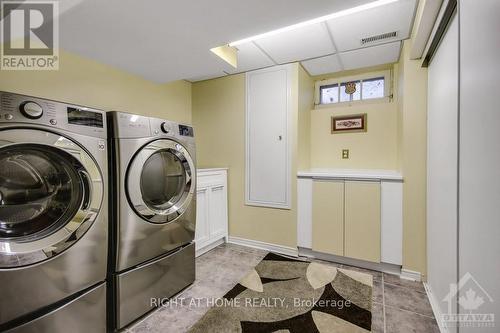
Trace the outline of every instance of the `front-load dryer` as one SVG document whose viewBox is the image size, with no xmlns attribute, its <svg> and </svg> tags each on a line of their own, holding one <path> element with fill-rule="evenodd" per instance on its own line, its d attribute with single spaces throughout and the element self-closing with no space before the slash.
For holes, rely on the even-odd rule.
<svg viewBox="0 0 500 333">
<path fill-rule="evenodd" d="M 161 119 L 141 116 L 120 112 L 108 112 L 108 118 L 110 141 L 110 156 L 112 175 L 112 214 L 111 233 L 112 261 L 111 266 L 115 309 L 113 317 L 114 321 L 114 328 L 122 328 L 152 309 L 151 298 L 165 298 L 174 295 L 194 281 L 194 236 L 196 213 L 196 180 L 194 135 L 192 127 Z"/>
<path fill-rule="evenodd" d="M 106 328 L 106 302 L 107 234 L 108 226 L 106 117 L 103 111 L 0 91 L 0 285 L 2 290 L 0 300 L 0 331 L 9 330 L 16 332 L 46 332 L 83 331 L 104 332 Z"/>
</svg>

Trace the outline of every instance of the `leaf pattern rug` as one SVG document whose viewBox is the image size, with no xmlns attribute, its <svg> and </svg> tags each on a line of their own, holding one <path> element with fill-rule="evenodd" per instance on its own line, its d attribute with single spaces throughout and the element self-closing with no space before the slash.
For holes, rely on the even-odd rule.
<svg viewBox="0 0 500 333">
<path fill-rule="evenodd" d="M 262 333 L 296 333 L 335 332 L 350 333 L 371 331 L 371 317 L 373 280 L 371 275 L 312 262 L 304 261 L 270 253 L 235 286 L 228 292 L 190 329 L 191 333 L 223 332 Z"/>
</svg>

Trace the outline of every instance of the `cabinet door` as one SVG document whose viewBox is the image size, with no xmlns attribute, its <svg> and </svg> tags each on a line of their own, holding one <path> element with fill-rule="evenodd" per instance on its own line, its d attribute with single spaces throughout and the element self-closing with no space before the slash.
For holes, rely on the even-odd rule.
<svg viewBox="0 0 500 333">
<path fill-rule="evenodd" d="M 350 181 L 345 181 L 345 256 L 358 259 L 374 262 L 380 262 L 380 254 L 381 250 L 380 239 L 381 212 L 380 189 L 380 183 L 376 182 Z"/>
<path fill-rule="evenodd" d="M 210 220 L 210 238 L 217 238 L 224 237 L 226 233 L 227 221 L 227 215 L 226 211 L 227 203 L 225 191 L 225 186 L 214 186 L 209 189 L 210 193 L 209 222 Z"/>
<path fill-rule="evenodd" d="M 195 239 L 196 249 L 202 248 L 209 240 L 210 235 L 209 224 L 208 195 L 208 188 L 198 188 L 197 193 L 197 205 L 196 218 Z"/>
<path fill-rule="evenodd" d="M 250 205 L 283 208 L 290 208 L 291 189 L 291 167 L 290 142 L 288 136 L 288 117 L 290 105 L 289 97 L 290 93 L 290 65 L 283 65 L 250 72 L 246 73 L 246 96 L 247 100 L 246 111 L 246 204 Z"/>
<path fill-rule="evenodd" d="M 327 253 L 342 256 L 344 255 L 344 181 L 313 181 L 312 226 L 312 249 L 319 252 Z"/>
</svg>

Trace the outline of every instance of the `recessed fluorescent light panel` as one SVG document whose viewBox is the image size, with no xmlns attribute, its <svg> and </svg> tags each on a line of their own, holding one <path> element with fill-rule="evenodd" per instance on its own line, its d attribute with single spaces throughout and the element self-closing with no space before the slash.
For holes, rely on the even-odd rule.
<svg viewBox="0 0 500 333">
<path fill-rule="evenodd" d="M 348 15 L 367 10 L 385 5 L 399 1 L 400 0 L 378 0 L 369 3 L 348 9 L 344 10 L 320 17 L 310 20 L 302 22 L 282 28 L 246 38 L 236 41 L 229 43 L 229 46 L 235 46 L 260 39 L 266 37 L 274 35 L 310 25 L 327 21 L 336 18 Z"/>
</svg>

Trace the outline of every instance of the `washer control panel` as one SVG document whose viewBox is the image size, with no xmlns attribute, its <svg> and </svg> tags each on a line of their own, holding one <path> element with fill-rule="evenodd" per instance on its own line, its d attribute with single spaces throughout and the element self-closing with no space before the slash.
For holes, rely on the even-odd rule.
<svg viewBox="0 0 500 333">
<path fill-rule="evenodd" d="M 37 119 L 43 116 L 43 108 L 38 103 L 31 101 L 27 101 L 20 104 L 19 108 L 21 113 L 26 117 L 30 119 Z"/>
<path fill-rule="evenodd" d="M 4 92 L 0 92 L 0 123 L 28 123 L 47 126 L 66 130 L 76 133 L 92 136 L 106 138 L 106 122 L 105 112 L 100 110 L 74 105 L 62 103 L 44 99 Z"/>
</svg>

